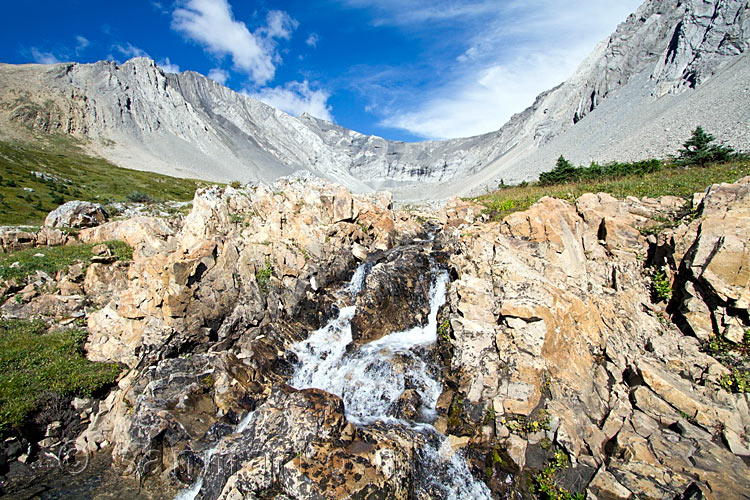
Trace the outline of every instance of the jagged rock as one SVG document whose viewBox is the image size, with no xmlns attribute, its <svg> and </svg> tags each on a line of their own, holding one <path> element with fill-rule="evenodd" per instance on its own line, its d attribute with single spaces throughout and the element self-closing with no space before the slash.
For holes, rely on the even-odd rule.
<svg viewBox="0 0 750 500">
<path fill-rule="evenodd" d="M 596 475 L 589 485 L 589 491 L 595 495 L 598 500 L 628 500 L 633 498 L 632 492 L 619 483 L 615 477 L 602 466 Z"/>
<path fill-rule="evenodd" d="M 35 246 L 37 241 L 37 234 L 18 227 L 0 227 L 0 246 L 4 254 L 28 248 Z"/>
<path fill-rule="evenodd" d="M 205 480 L 201 493 L 204 499 L 225 499 L 258 494 L 274 487 L 292 498 L 333 498 L 354 497 L 365 494 L 393 498 L 407 498 L 409 493 L 409 461 L 412 455 L 414 444 L 396 432 L 380 435 L 375 431 L 356 431 L 344 418 L 342 401 L 337 397 L 315 389 L 299 391 L 283 387 L 274 391 L 265 404 L 256 411 L 245 432 L 223 442 L 216 451 L 209 465 L 227 464 Z"/>
<path fill-rule="evenodd" d="M 119 221 L 115 221 L 92 228 L 82 230 L 78 236 L 80 241 L 86 243 L 96 243 L 113 240 L 119 240 L 124 241 L 134 248 L 134 257 L 142 256 L 147 257 L 163 252 L 173 250 L 174 241 L 173 237 L 181 225 L 179 221 L 169 220 L 162 218 L 140 216 Z"/>
<path fill-rule="evenodd" d="M 556 448 L 570 454 L 570 485 L 597 498 L 672 498 L 697 489 L 735 498 L 747 489 L 747 465 L 742 461 L 750 420 L 746 397 L 722 391 L 718 380 L 729 371 L 701 349 L 701 342 L 670 324 L 649 301 L 650 281 L 635 253 L 647 248 L 643 238 L 629 236 L 652 215 L 684 210 L 676 200 L 614 200 L 602 195 L 588 195 L 571 204 L 549 198 L 496 224 L 462 213 L 460 229 L 449 216 L 432 241 L 418 241 L 424 230 L 415 218 L 358 195 L 351 196 L 351 213 L 334 213 L 338 187 L 281 183 L 277 187 L 253 186 L 198 191 L 194 212 L 184 224 L 165 222 L 112 223 L 82 232 L 90 242 L 128 227 L 142 227 L 133 263 L 92 264 L 83 280 L 86 302 L 103 308 L 88 315 L 90 334 L 86 349 L 90 359 L 125 362 L 132 370 L 90 416 L 89 430 L 79 439 L 80 449 L 95 450 L 110 442 L 116 462 L 131 472 L 158 474 L 168 471 L 189 483 L 201 452 L 219 442 L 214 466 L 233 456 L 232 467 L 206 477 L 204 498 L 232 498 L 274 491 L 292 498 L 379 494 L 392 498 L 407 497 L 427 470 L 439 470 L 421 446 L 433 438 L 385 422 L 356 428 L 347 423 L 341 399 L 318 391 L 295 391 L 285 386 L 297 362 L 288 348 L 328 322 L 341 306 L 356 303 L 360 311 L 358 343 L 426 321 L 433 258 L 447 264 L 452 275 L 446 307 L 440 314 L 440 350 L 423 349 L 424 360 L 441 359 L 443 393 L 438 400 L 436 428 L 453 434 L 440 449 L 445 458 L 468 456 L 472 470 L 486 476 L 488 453 L 497 449 L 512 457 L 520 477 L 541 468 Z M 662 249 L 668 266 L 681 261 L 675 283 L 675 303 L 694 298 L 693 314 L 709 327 L 714 319 L 733 336 L 747 310 L 725 304 L 712 287 L 721 288 L 726 299 L 745 293 L 726 276 L 695 276 L 693 263 L 704 232 L 700 224 L 719 224 L 722 216 L 741 229 L 744 198 L 739 187 L 712 187 L 696 221 L 651 244 Z M 420 395 L 410 384 L 387 415 L 423 423 Z M 358 298 L 341 291 L 355 271 L 354 247 L 374 264 Z M 254 410 L 245 433 L 232 434 L 241 415 Z M 80 283 L 82 276 L 70 268 L 54 279 Z M 498 489 L 505 479 L 494 477 L 489 483 Z"/>
<path fill-rule="evenodd" d="M 99 225 L 107 221 L 108 216 L 102 205 L 84 201 L 74 200 L 63 204 L 48 214 L 44 224 L 47 227 L 54 228 L 65 227 L 74 228 L 91 227 Z"/>
<path fill-rule="evenodd" d="M 429 304 L 432 270 L 428 257 L 416 247 L 404 247 L 388 253 L 374 266 L 365 279 L 363 291 L 356 298 L 357 311 L 352 321 L 352 336 L 356 342 L 365 343 L 375 340 L 392 332 L 403 331 L 426 321 L 429 310 Z"/>
<path fill-rule="evenodd" d="M 750 229 L 746 223 L 750 210 L 750 177 L 733 184 L 712 185 L 706 192 L 701 204 L 700 216 L 690 225 L 693 229 L 674 234 L 675 246 L 689 249 L 679 261 L 677 281 L 684 283 L 679 312 L 686 325 L 694 335 L 706 340 L 716 333 L 738 342 L 750 325 L 741 312 L 750 308 L 750 273 L 746 265 L 750 248 L 747 243 L 750 238 Z"/>
</svg>

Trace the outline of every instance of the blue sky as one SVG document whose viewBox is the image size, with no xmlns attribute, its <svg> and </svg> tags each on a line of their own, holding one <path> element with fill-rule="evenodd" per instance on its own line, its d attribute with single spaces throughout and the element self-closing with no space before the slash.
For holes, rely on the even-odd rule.
<svg viewBox="0 0 750 500">
<path fill-rule="evenodd" d="M 85 0 L 57 1 L 39 0 L 32 2 L 6 2 L 0 36 L 0 63 L 116 60 L 121 62 L 135 56 L 149 56 L 167 71 L 196 71 L 295 115 L 306 112 L 360 132 L 406 141 L 462 137 L 496 130 L 514 114 L 532 104 L 535 95 L 564 81 L 597 43 L 605 38 L 640 5 L 641 0 L 307 0 L 270 1 L 202 0 L 108 2 Z"/>
</svg>

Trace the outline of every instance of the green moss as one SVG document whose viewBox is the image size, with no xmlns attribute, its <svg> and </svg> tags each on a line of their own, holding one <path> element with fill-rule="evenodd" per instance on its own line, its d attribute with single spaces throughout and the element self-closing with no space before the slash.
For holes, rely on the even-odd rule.
<svg viewBox="0 0 750 500">
<path fill-rule="evenodd" d="M 205 376 L 200 380 L 200 382 L 201 386 L 207 389 L 211 389 L 214 387 L 215 383 L 214 377 L 210 374 Z"/>
<path fill-rule="evenodd" d="M 455 398 L 450 407 L 449 410 L 447 422 L 449 428 L 459 428 L 463 423 L 462 417 L 464 412 L 464 407 L 463 400 L 459 398 Z"/>
<path fill-rule="evenodd" d="M 447 318 L 439 324 L 437 330 L 438 338 L 443 342 L 449 344 L 451 343 L 450 332 L 451 325 L 450 320 Z"/>
<path fill-rule="evenodd" d="M 121 261 L 129 261 L 133 259 L 133 255 L 134 249 L 130 245 L 123 241 L 113 240 L 104 243 L 108 248 L 114 257 Z"/>
<path fill-rule="evenodd" d="M 0 321 L 0 433 L 21 426 L 32 413 L 51 395 L 84 395 L 89 396 L 115 381 L 120 371 L 118 365 L 89 362 L 82 354 L 81 347 L 86 338 L 86 332 L 80 329 L 55 331 L 46 334 L 46 324 L 39 322 L 14 321 Z"/>
<path fill-rule="evenodd" d="M 0 170 L 2 177 L 0 184 L 0 225 L 13 225 L 39 223 L 43 221 L 47 213 L 66 201 L 78 199 L 103 203 L 127 200 L 136 194 L 150 200 L 167 200 L 190 201 L 199 182 L 191 179 L 181 179 L 153 173 L 120 168 L 103 159 L 84 154 L 76 142 L 69 138 L 53 137 L 34 144 L 18 142 L 0 141 Z M 44 173 L 46 178 L 35 176 L 32 172 Z M 32 188 L 33 192 L 28 194 L 23 188 Z"/>
<path fill-rule="evenodd" d="M 535 418 L 526 419 L 525 417 L 521 416 L 510 417 L 501 419 L 501 423 L 507 427 L 510 431 L 520 435 L 525 435 L 545 430 L 549 430 L 549 416 L 545 410 L 540 410 L 537 414 Z"/>
</svg>

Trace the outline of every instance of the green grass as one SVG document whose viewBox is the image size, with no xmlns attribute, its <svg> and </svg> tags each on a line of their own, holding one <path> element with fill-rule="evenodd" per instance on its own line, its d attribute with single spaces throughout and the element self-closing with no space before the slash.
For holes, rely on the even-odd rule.
<svg viewBox="0 0 750 500">
<path fill-rule="evenodd" d="M 93 256 L 92 249 L 95 244 L 82 244 L 54 247 L 39 247 L 26 249 L 6 254 L 0 254 L 0 280 L 8 280 L 13 279 L 19 284 L 28 276 L 33 275 L 38 269 L 54 277 L 59 270 L 65 269 L 79 261 L 87 265 Z M 133 250 L 127 243 L 120 241 L 110 241 L 104 243 L 119 260 L 132 260 Z M 15 262 L 19 263 L 16 267 L 11 267 Z M 43 253 L 43 257 L 35 256 Z"/>
<path fill-rule="evenodd" d="M 550 196 L 572 202 L 585 193 L 605 192 L 622 199 L 628 196 L 643 197 L 655 197 L 667 195 L 690 197 L 693 193 L 702 191 L 711 184 L 726 182 L 735 182 L 741 178 L 750 175 L 750 160 L 743 159 L 722 163 L 715 163 L 702 167 L 683 167 L 670 165 L 664 166 L 661 170 L 643 175 L 630 175 L 615 179 L 589 180 L 558 185 L 542 186 L 535 183 L 519 186 L 507 187 L 472 200 L 486 206 L 486 213 L 496 221 L 511 213 L 526 210 L 544 196 Z"/>
<path fill-rule="evenodd" d="M 120 370 L 116 364 L 94 363 L 87 361 L 80 350 L 86 338 L 86 332 L 78 329 L 46 333 L 46 324 L 39 322 L 14 321 L 0 321 L 0 434 L 22 425 L 31 414 L 42 407 L 46 398 L 55 395 L 90 395 L 115 382 Z"/>
<path fill-rule="evenodd" d="M 53 137 L 35 144 L 0 141 L 0 225 L 38 224 L 43 221 L 47 213 L 66 201 L 77 199 L 104 203 L 126 201 L 136 193 L 144 199 L 186 201 L 191 200 L 199 181 L 191 179 L 181 179 L 153 173 L 120 168 L 103 159 L 90 156 L 82 152 L 78 145 L 70 138 Z M 56 180 L 44 180 L 31 175 L 32 170 L 53 176 Z M 34 192 L 27 192 L 23 188 L 31 188 Z"/>
</svg>

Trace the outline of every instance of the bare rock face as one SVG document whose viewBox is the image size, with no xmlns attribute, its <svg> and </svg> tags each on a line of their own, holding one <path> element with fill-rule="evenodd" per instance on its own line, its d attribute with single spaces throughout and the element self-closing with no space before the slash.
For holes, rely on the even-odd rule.
<svg viewBox="0 0 750 500">
<path fill-rule="evenodd" d="M 744 334 L 750 326 L 746 313 L 750 303 L 750 279 L 747 268 L 748 254 L 748 232 L 747 221 L 750 195 L 750 179 L 746 178 L 734 184 L 713 185 L 697 200 L 696 213 L 699 217 L 661 235 L 657 243 L 657 253 L 663 264 L 669 264 L 676 272 L 676 280 L 680 286 L 674 300 L 678 318 L 682 328 L 687 332 L 703 340 L 708 340 L 717 335 L 736 343 L 742 343 Z"/>
<path fill-rule="evenodd" d="M 192 213 L 180 222 L 145 218 L 113 222 L 80 232 L 87 243 L 120 236 L 136 247 L 133 263 L 103 262 L 69 268 L 55 277 L 39 275 L 20 292 L 29 303 L 3 305 L 61 316 L 86 315 L 90 333 L 86 347 L 90 359 L 125 363 L 130 369 L 96 411 L 76 445 L 82 450 L 110 449 L 115 463 L 127 474 L 194 482 L 207 467 L 200 497 L 222 499 L 276 495 L 282 498 L 438 498 L 429 481 L 452 456 L 469 461 L 466 473 L 482 479 L 497 498 L 526 497 L 529 478 L 555 462 L 557 483 L 591 498 L 689 498 L 697 495 L 742 498 L 750 488 L 750 401 L 745 393 L 728 393 L 725 380 L 730 371 L 705 342 L 722 335 L 721 341 L 740 350 L 749 328 L 747 258 L 750 180 L 712 186 L 692 204 L 673 198 L 618 200 L 604 194 L 585 194 L 574 203 L 548 198 L 499 222 L 485 222 L 478 207 L 456 200 L 444 209 L 419 213 L 430 219 L 431 239 L 413 214 L 391 210 L 391 197 L 353 195 L 340 187 L 308 179 L 265 185 L 205 189 L 197 193 Z M 286 386 L 299 360 L 289 348 L 329 322 L 346 305 L 356 305 L 352 328 L 355 344 L 424 323 L 436 266 L 450 272 L 446 304 L 437 317 L 437 345 L 422 345 L 419 358 L 443 386 L 433 414 L 422 413 L 427 398 L 409 382 L 386 415 L 422 423 L 428 420 L 445 435 L 431 455 L 425 451 L 436 435 L 387 421 L 356 426 L 347 422 L 343 400 L 319 390 L 297 391 Z M 649 266 L 662 268 L 672 286 L 671 300 L 653 302 Z M 648 239 L 640 233 L 665 216 L 681 220 L 680 225 Z M 357 264 L 373 264 L 356 298 L 347 287 Z M 396 353 L 393 369 L 406 373 L 406 355 Z"/>
<path fill-rule="evenodd" d="M 67 202 L 48 214 L 44 224 L 47 227 L 56 228 L 60 227 L 79 228 L 96 226 L 105 222 L 108 220 L 108 216 L 102 205 L 89 202 L 75 200 Z"/>
<path fill-rule="evenodd" d="M 457 408 L 463 408 L 462 421 L 473 422 L 471 442 L 489 452 L 506 449 L 516 467 L 495 466 L 489 483 L 500 496 L 507 494 L 506 474 L 553 460 L 540 442 L 565 450 L 574 465 L 569 470 L 579 492 L 587 487 L 591 498 L 662 498 L 698 491 L 741 497 L 750 483 L 744 455 L 748 442 L 750 418 L 745 395 L 727 393 L 718 382 L 729 371 L 706 352 L 689 327 L 698 323 L 710 329 L 731 323 L 737 332 L 747 331 L 746 277 L 747 179 L 736 184 L 711 186 L 690 228 L 678 228 L 649 244 L 637 229 L 648 226 L 653 215 L 685 213 L 684 202 L 671 199 L 617 200 L 606 195 L 584 195 L 572 206 L 559 200 L 543 199 L 526 212 L 512 214 L 498 224 L 475 224 L 453 232 L 457 247 L 450 259 L 459 278 L 450 285 L 451 356 L 449 369 L 458 390 L 443 412 L 448 432 L 467 433 L 467 425 L 456 422 Z M 651 303 L 648 279 L 642 265 L 650 255 L 676 275 L 672 307 L 681 305 L 685 320 L 684 333 L 669 321 L 668 311 Z M 730 329 L 718 330 L 729 338 Z"/>
<path fill-rule="evenodd" d="M 135 247 L 134 260 L 126 269 L 117 263 L 91 265 L 82 284 L 99 308 L 87 316 L 90 334 L 86 347 L 89 360 L 122 362 L 133 369 L 134 378 L 121 381 L 121 390 L 102 406 L 100 416 L 84 438 L 86 449 L 95 449 L 104 441 L 115 442 L 118 461 L 137 462 L 140 448 L 155 449 L 162 445 L 127 440 L 125 430 L 143 428 L 145 424 L 180 428 L 172 420 L 186 426 L 171 409 L 178 403 L 175 394 L 160 396 L 147 404 L 147 415 L 160 414 L 158 421 L 133 412 L 144 384 L 172 377 L 177 373 L 190 373 L 185 383 L 195 383 L 194 369 L 165 358 L 231 350 L 242 363 L 220 361 L 246 395 L 242 402 L 252 408 L 267 398 L 273 385 L 283 382 L 293 368 L 284 350 L 321 326 L 331 316 L 329 290 L 350 279 L 356 264 L 352 250 L 355 244 L 365 256 L 389 250 L 402 238 L 411 240 L 423 231 L 421 225 L 405 214 L 392 211 L 390 197 L 353 195 L 344 189 L 316 180 L 301 184 L 295 181 L 239 188 L 210 188 L 197 193 L 191 212 L 182 223 L 143 217 L 113 222 L 82 231 L 79 237 L 89 243 L 116 238 L 125 240 Z M 232 406 L 218 404 L 219 395 L 211 393 L 215 411 L 240 411 Z M 178 452 L 202 437 L 189 431 Z M 157 468 L 161 471 L 173 466 L 172 461 Z M 191 392 L 178 384 L 175 390 Z M 147 427 L 140 434 L 151 435 Z"/>
</svg>

